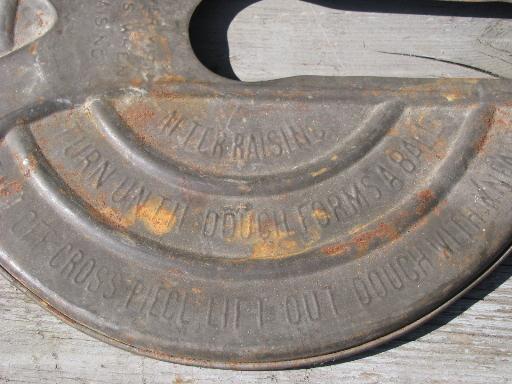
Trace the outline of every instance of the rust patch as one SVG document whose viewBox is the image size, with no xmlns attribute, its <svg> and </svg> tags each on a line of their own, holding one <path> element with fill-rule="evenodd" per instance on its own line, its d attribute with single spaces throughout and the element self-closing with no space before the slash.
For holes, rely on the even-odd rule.
<svg viewBox="0 0 512 384">
<path fill-rule="evenodd" d="M 488 141 L 488 136 L 487 134 L 483 134 L 475 144 L 475 152 L 477 153 L 481 153 L 484 149 Z"/>
<path fill-rule="evenodd" d="M 176 215 L 172 212 L 161 207 L 161 202 L 156 199 L 155 200 L 151 200 L 145 204 L 138 207 L 137 209 L 136 216 L 137 220 L 141 221 L 149 231 L 158 236 L 162 236 L 171 232 L 174 228 L 177 222 Z"/>
<path fill-rule="evenodd" d="M 161 76 L 157 79 L 156 79 L 154 83 L 159 85 L 171 83 L 183 83 L 187 81 L 184 77 L 177 75 L 165 74 L 167 75 Z"/>
<path fill-rule="evenodd" d="M 349 241 L 345 243 L 337 244 L 321 248 L 322 253 L 329 256 L 337 256 L 346 254 L 351 251 L 355 251 L 357 254 L 361 255 L 367 252 L 372 244 L 377 241 L 392 241 L 397 239 L 400 235 L 397 229 L 392 225 L 384 223 L 380 223 L 376 228 L 365 232 L 358 233 Z"/>
<path fill-rule="evenodd" d="M 497 108 L 494 114 L 493 122 L 492 131 L 491 137 L 495 135 L 499 135 L 503 133 L 509 133 L 512 129 L 512 105 L 509 107 L 503 107 Z"/>
<path fill-rule="evenodd" d="M 125 214 L 117 210 L 110 207 L 104 207 L 98 210 L 102 216 L 108 220 L 108 222 L 113 224 L 119 228 L 127 229 L 135 225 L 140 221 L 148 231 L 157 236 L 163 236 L 171 232 L 174 228 L 177 222 L 175 214 L 161 206 L 161 202 L 156 199 L 148 201 L 147 203 L 135 207 Z"/>
<path fill-rule="evenodd" d="M 123 112 L 122 117 L 125 122 L 129 126 L 133 128 L 142 128 L 146 127 L 151 120 L 155 117 L 156 111 L 149 106 L 145 103 L 138 102 L 131 105 Z"/>
<path fill-rule="evenodd" d="M 401 87 L 399 93 L 410 95 L 414 95 L 420 93 L 437 93 L 450 102 L 464 99 L 471 94 L 472 87 L 471 86 L 479 82 L 477 79 L 458 79 L 455 81 L 452 79 L 438 79 L 434 81 L 409 87 Z"/>
<path fill-rule="evenodd" d="M 144 84 L 144 80 L 141 78 L 134 78 L 130 80 L 131 87 L 132 86 L 136 88 L 140 87 Z"/>
<path fill-rule="evenodd" d="M 325 222 L 329 220 L 330 219 L 330 215 L 329 214 L 326 210 L 318 208 L 318 209 L 313 210 L 312 215 L 315 219 L 321 222 Z"/>
<path fill-rule="evenodd" d="M 134 217 L 130 215 L 124 215 L 121 212 L 110 207 L 103 207 L 98 210 L 99 212 L 107 222 L 113 225 L 118 228 L 126 229 L 134 225 L 135 221 Z"/>
<path fill-rule="evenodd" d="M 475 144 L 474 148 L 476 153 L 478 154 L 482 152 L 485 148 L 489 140 L 489 132 L 495 124 L 495 118 L 496 114 L 493 112 L 484 117 L 483 122 L 483 123 L 485 127 L 485 131 L 479 138 Z"/>
<path fill-rule="evenodd" d="M 38 42 L 35 42 L 29 45 L 28 50 L 32 56 L 37 56 L 38 52 Z"/>
<path fill-rule="evenodd" d="M 266 239 L 259 240 L 253 245 L 251 259 L 258 260 L 262 260 L 283 259 L 294 255 L 303 250 L 293 237 L 294 233 L 280 233 Z M 272 222 L 262 222 L 262 231 L 270 230 L 272 226 Z"/>
<path fill-rule="evenodd" d="M 0 197 L 8 197 L 12 195 L 18 194 L 22 192 L 23 188 L 22 184 L 16 181 L 6 181 L 6 179 L 5 178 L 0 176 Z"/>
<path fill-rule="evenodd" d="M 44 27 L 48 24 L 45 20 L 45 13 L 42 11 L 40 10 L 36 12 L 37 22 L 37 23 L 40 28 Z"/>
<path fill-rule="evenodd" d="M 264 260 L 281 259 L 286 258 L 293 255 L 297 253 L 301 250 L 297 242 L 288 235 L 281 235 L 276 238 L 258 241 L 253 247 L 251 259 L 258 260 Z"/>
<path fill-rule="evenodd" d="M 337 256 L 345 254 L 349 252 L 351 248 L 352 247 L 348 244 L 337 244 L 328 246 L 322 248 L 322 253 L 328 256 Z"/>
<path fill-rule="evenodd" d="M 433 201 L 434 202 L 436 198 L 436 197 L 434 193 L 429 189 L 426 189 L 417 193 L 418 205 L 416 209 L 416 213 L 419 215 L 422 215 L 426 213 L 429 209 Z"/>
<path fill-rule="evenodd" d="M 313 177 L 317 177 L 322 175 L 329 171 L 329 169 L 327 168 L 323 168 L 315 172 L 311 173 L 312 178 Z"/>
</svg>

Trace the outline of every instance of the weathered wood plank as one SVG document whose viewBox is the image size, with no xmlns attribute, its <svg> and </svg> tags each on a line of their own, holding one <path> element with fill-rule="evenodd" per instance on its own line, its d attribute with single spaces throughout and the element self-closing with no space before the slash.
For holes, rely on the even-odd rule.
<svg viewBox="0 0 512 384">
<path fill-rule="evenodd" d="M 378 12 L 355 12 L 357 1 L 321 1 L 303 2 L 296 0 L 264 0 L 248 7 L 239 14 L 229 29 L 230 55 L 233 69 L 240 79 L 248 81 L 266 80 L 300 74 L 319 75 L 425 77 L 489 77 L 489 73 L 512 77 L 512 12 L 495 15 L 490 11 L 477 18 L 470 5 L 453 4 L 432 6 L 425 5 L 415 10 L 404 9 L 405 3 L 398 7 L 395 2 L 382 2 Z M 371 10 L 366 1 L 359 6 L 363 9 Z M 489 16 L 510 18 L 497 21 Z M 380 13 L 386 10 L 403 13 Z M 330 6 L 324 8 L 315 2 Z"/>
</svg>

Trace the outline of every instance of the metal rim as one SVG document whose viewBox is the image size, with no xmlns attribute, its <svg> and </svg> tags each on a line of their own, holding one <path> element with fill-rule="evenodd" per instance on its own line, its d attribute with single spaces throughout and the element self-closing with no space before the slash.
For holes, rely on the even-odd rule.
<svg viewBox="0 0 512 384">
<path fill-rule="evenodd" d="M 487 278 L 512 252 L 512 247 L 509 247 L 496 261 L 464 289 L 433 311 L 404 327 L 372 341 L 343 351 L 304 359 L 267 363 L 223 363 L 201 360 L 182 359 L 153 352 L 149 350 L 142 350 L 110 338 L 74 321 L 48 304 L 0 266 L 0 273 L 15 287 L 20 290 L 49 313 L 57 317 L 68 325 L 98 340 L 132 353 L 170 363 L 213 369 L 228 370 L 252 371 L 303 369 L 318 367 L 325 364 L 341 362 L 345 359 L 359 355 L 372 350 L 413 331 L 425 324 L 440 314 Z"/>
</svg>

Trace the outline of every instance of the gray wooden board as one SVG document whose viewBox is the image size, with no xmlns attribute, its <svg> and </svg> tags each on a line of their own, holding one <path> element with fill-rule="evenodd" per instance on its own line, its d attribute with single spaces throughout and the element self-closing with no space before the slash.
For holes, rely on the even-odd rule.
<svg viewBox="0 0 512 384">
<path fill-rule="evenodd" d="M 440 15 L 433 15 L 437 10 L 426 7 L 417 13 L 391 14 L 371 12 L 358 12 L 342 5 L 358 3 L 353 1 L 319 1 L 331 6 L 324 7 L 311 3 L 294 0 L 263 0 L 242 11 L 230 26 L 228 34 L 231 43 L 230 56 L 234 71 L 240 79 L 248 81 L 266 80 L 294 75 L 327 75 L 425 77 L 487 77 L 483 73 L 467 67 L 472 67 L 510 77 L 512 68 L 512 20 L 499 20 L 483 17 L 466 17 L 466 8 L 459 4 L 452 5 Z"/>
<path fill-rule="evenodd" d="M 418 330 L 373 352 L 344 363 L 314 369 L 282 372 L 229 372 L 180 366 L 156 361 L 119 350 L 85 335 L 56 319 L 4 280 L 0 278 L 0 382 L 39 383 L 182 383 L 360 383 L 441 383 L 501 383 L 512 382 L 512 268 L 512 262 L 510 258 L 483 283 L 438 317 Z M 423 37 L 427 36 L 431 45 L 423 48 L 424 54 L 437 55 L 450 51 L 451 28 L 464 28 L 465 43 L 455 42 L 456 48 L 450 54 L 459 56 L 473 48 L 479 33 L 496 22 L 484 19 L 460 20 L 452 18 L 432 18 L 420 23 L 415 15 L 389 16 L 386 22 L 394 25 L 395 34 L 380 35 L 376 32 L 366 33 L 368 23 L 376 20 L 376 15 L 348 13 L 338 9 L 324 8 L 295 0 L 265 0 L 244 10 L 229 28 L 230 54 L 234 71 L 243 80 L 262 80 L 300 74 L 335 75 L 456 76 L 484 76 L 478 72 L 456 65 L 408 57 L 378 54 L 376 46 L 407 52 Z M 492 59 L 480 53 L 474 60 L 477 66 L 494 66 Z M 507 33 L 512 33 L 511 21 L 504 21 L 500 26 Z M 404 31 L 412 25 L 419 26 L 416 31 Z"/>
</svg>

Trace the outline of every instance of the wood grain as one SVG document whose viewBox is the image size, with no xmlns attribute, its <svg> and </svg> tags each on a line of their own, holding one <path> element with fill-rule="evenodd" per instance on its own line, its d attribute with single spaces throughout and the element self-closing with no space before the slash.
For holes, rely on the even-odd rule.
<svg viewBox="0 0 512 384">
<path fill-rule="evenodd" d="M 495 14 L 491 11 L 480 14 L 469 5 L 454 4 L 443 6 L 424 6 L 417 9 L 403 9 L 406 2 L 402 2 L 402 8 L 390 5 L 388 10 L 401 13 L 383 13 L 387 8 L 383 5 L 376 12 L 361 5 L 365 12 L 356 12 L 355 1 L 315 1 L 311 3 L 295 0 L 263 0 L 244 9 L 235 19 L 229 28 L 230 56 L 233 69 L 240 79 L 247 81 L 267 80 L 296 75 L 422 77 L 488 77 L 492 74 L 512 78 L 512 11 Z M 329 4 L 328 8 L 315 3 Z M 491 17 L 509 17 L 499 20 Z"/>
<path fill-rule="evenodd" d="M 137 356 L 102 343 L 71 328 L 49 314 L 4 280 L 0 278 L 0 383 L 103 383 L 116 384 L 163 383 L 167 384 L 258 383 L 462 383 L 512 383 L 512 262 L 510 258 L 482 284 L 436 319 L 414 332 L 371 353 L 343 363 L 314 369 L 280 372 L 228 372 L 173 365 Z M 380 54 L 376 56 L 380 61 L 372 62 L 369 56 L 357 56 L 355 52 L 361 41 L 351 41 L 343 31 L 350 26 L 359 28 L 358 33 L 367 29 L 363 21 L 336 9 L 325 8 L 293 0 L 266 0 L 245 10 L 235 21 L 229 31 L 232 65 L 239 77 L 246 80 L 259 80 L 300 74 L 335 75 L 376 75 L 391 71 L 399 75 L 417 75 L 419 70 L 426 76 L 475 74 L 471 69 L 442 63 Z M 437 27 L 434 21 L 424 24 L 420 31 L 430 37 L 451 36 L 444 31 L 454 23 L 449 19 L 438 21 L 437 29 L 443 33 L 432 36 Z M 380 43 L 404 50 L 402 28 L 409 20 L 396 23 L 396 37 L 382 36 Z M 462 26 L 470 37 L 464 40 L 470 45 L 485 20 L 474 20 Z M 371 32 L 366 46 L 373 44 L 378 32 Z M 352 20 L 350 25 L 339 20 Z M 439 49 L 435 44 L 429 50 Z M 411 41 L 411 47 L 418 43 Z"/>
</svg>

